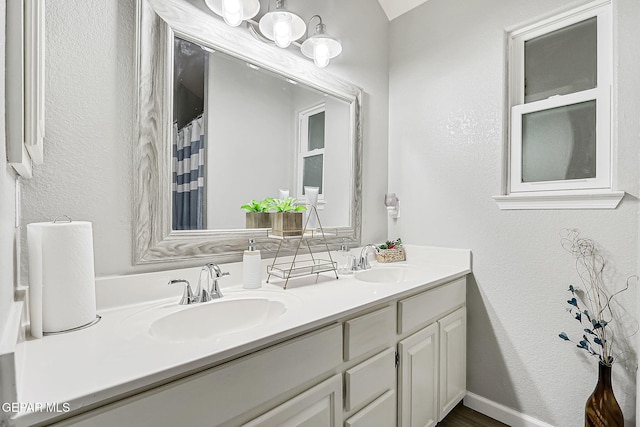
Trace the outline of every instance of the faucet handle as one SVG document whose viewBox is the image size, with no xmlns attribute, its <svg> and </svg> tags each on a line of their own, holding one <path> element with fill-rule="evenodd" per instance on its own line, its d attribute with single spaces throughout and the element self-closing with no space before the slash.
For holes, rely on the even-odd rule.
<svg viewBox="0 0 640 427">
<path fill-rule="evenodd" d="M 218 269 L 217 271 L 216 269 L 216 276 L 213 280 L 212 286 L 210 288 L 210 295 L 211 299 L 215 299 L 223 297 L 223 295 L 219 287 L 218 283 L 218 279 L 219 279 L 225 276 L 230 276 L 230 272 L 222 272 Z"/>
<path fill-rule="evenodd" d="M 223 297 L 223 295 L 218 285 L 218 279 L 225 276 L 229 276 L 231 274 L 228 272 L 222 272 L 218 264 L 212 263 L 208 263 L 203 267 L 203 271 L 205 268 L 209 273 L 211 281 L 208 288 L 209 298 L 212 299 L 217 299 Z"/>
<path fill-rule="evenodd" d="M 190 285 L 188 281 L 184 279 L 175 279 L 169 281 L 168 284 L 171 285 L 179 283 L 183 283 L 186 284 L 183 295 L 179 303 L 181 305 L 188 305 L 197 302 L 197 298 L 194 295 L 191 289 Z"/>
<path fill-rule="evenodd" d="M 351 265 L 350 267 L 352 271 L 356 271 L 359 270 L 359 261 L 356 257 L 352 256 L 351 257 Z"/>
<path fill-rule="evenodd" d="M 207 267 L 215 273 L 216 278 L 218 278 L 226 276 L 230 276 L 230 272 L 222 272 L 220 266 L 214 263 L 210 263 L 205 266 Z"/>
</svg>

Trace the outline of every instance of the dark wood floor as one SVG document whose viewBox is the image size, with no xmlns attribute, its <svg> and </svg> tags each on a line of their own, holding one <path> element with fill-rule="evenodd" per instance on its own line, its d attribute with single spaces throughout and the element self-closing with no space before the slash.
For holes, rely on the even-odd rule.
<svg viewBox="0 0 640 427">
<path fill-rule="evenodd" d="M 443 421 L 438 424 L 438 427 L 508 427 L 507 425 L 497 421 L 471 409 L 464 406 L 462 402 L 456 406 Z"/>
</svg>

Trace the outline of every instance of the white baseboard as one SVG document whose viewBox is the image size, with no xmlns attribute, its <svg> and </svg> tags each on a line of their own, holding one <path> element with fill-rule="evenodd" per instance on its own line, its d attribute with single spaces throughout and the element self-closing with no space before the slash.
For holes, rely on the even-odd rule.
<svg viewBox="0 0 640 427">
<path fill-rule="evenodd" d="M 483 397 L 467 391 L 463 404 L 469 408 L 488 416 L 509 426 L 514 427 L 554 427 L 550 424 L 546 423 L 527 415 L 523 414 L 501 404 L 492 401 Z"/>
</svg>

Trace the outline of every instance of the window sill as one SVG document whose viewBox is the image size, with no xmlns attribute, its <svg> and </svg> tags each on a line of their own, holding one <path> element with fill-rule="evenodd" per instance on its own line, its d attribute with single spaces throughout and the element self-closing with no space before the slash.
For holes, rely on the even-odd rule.
<svg viewBox="0 0 640 427">
<path fill-rule="evenodd" d="M 625 195 L 625 191 L 595 190 L 589 191 L 564 191 L 521 193 L 513 193 L 508 195 L 492 196 L 501 210 L 539 210 L 562 209 L 615 209 Z"/>
</svg>

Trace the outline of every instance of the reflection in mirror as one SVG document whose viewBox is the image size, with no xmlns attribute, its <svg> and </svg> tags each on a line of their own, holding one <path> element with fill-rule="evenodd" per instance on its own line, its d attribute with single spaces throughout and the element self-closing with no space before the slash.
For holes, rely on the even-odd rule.
<svg viewBox="0 0 640 427">
<path fill-rule="evenodd" d="M 172 230 L 197 230 L 206 228 L 205 193 L 205 170 L 206 166 L 205 149 L 206 138 L 203 114 L 205 107 L 205 77 L 209 53 L 196 44 L 174 37 L 174 59 L 173 136 L 172 155 L 173 159 L 172 176 Z"/>
<path fill-rule="evenodd" d="M 343 238 L 353 247 L 360 243 L 362 216 L 361 184 L 362 168 L 362 90 L 293 53 L 264 44 L 242 29 L 230 27 L 210 14 L 210 10 L 194 0 L 138 0 L 137 59 L 137 136 L 134 154 L 134 183 L 133 251 L 135 264 L 201 259 L 217 262 L 240 261 L 249 238 L 253 238 L 265 257 L 275 254 L 280 246 L 278 241 L 269 237 L 269 228 L 246 229 L 247 216 L 240 207 L 252 200 L 288 194 L 303 203 L 308 200 L 316 203 L 322 226 L 330 231 L 328 242 L 330 248 L 339 248 Z M 294 252 L 296 241 L 282 243 L 281 254 Z M 306 245 L 312 248 L 325 244 L 310 238 Z"/>
<path fill-rule="evenodd" d="M 350 130 L 351 111 L 349 103 L 221 52 L 175 37 L 174 41 L 172 222 L 174 230 L 241 229 L 245 227 L 245 213 L 239 207 L 253 199 L 261 200 L 267 197 L 278 197 L 280 189 L 288 189 L 291 195 L 304 202 L 304 187 L 319 187 L 318 210 L 322 226 L 350 226 L 350 196 L 352 192 L 351 166 L 353 151 Z"/>
</svg>

